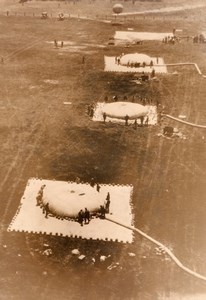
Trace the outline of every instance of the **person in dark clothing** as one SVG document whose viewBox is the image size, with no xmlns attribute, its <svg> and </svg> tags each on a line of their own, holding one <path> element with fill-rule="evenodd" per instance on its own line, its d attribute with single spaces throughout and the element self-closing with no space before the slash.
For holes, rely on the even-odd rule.
<svg viewBox="0 0 206 300">
<path fill-rule="evenodd" d="M 100 193 L 100 188 L 101 188 L 99 184 L 97 182 L 96 188 L 98 193 L 99 191 Z"/>
<path fill-rule="evenodd" d="M 64 44 L 62 40 L 61 45 L 62 49 Z"/>
<path fill-rule="evenodd" d="M 107 117 L 105 112 L 103 114 L 103 118 L 105 124 L 106 118 Z"/>
<path fill-rule="evenodd" d="M 42 198 L 41 194 L 39 192 L 36 198 L 36 202 L 37 200 L 36 206 L 40 206 Z"/>
<path fill-rule="evenodd" d="M 83 56 L 82 59 L 82 64 L 86 63 L 85 62 L 85 56 Z"/>
<path fill-rule="evenodd" d="M 79 222 L 82 227 L 83 225 L 84 217 L 84 213 L 82 209 L 81 209 L 78 214 L 78 222 Z"/>
<path fill-rule="evenodd" d="M 137 119 L 135 119 L 134 124 L 134 128 L 136 131 L 137 127 Z"/>
<path fill-rule="evenodd" d="M 84 220 L 85 224 L 89 224 L 90 220 L 90 213 L 88 209 L 86 207 L 85 209 L 84 216 Z"/>
<path fill-rule="evenodd" d="M 90 112 L 90 117 L 93 118 L 94 114 L 94 109 L 95 108 L 91 107 Z"/>
<path fill-rule="evenodd" d="M 148 126 L 149 118 L 147 115 L 145 121 L 145 126 Z"/>
<path fill-rule="evenodd" d="M 118 101 L 118 97 L 115 95 L 114 97 L 113 95 L 113 99 L 115 102 Z"/>
<path fill-rule="evenodd" d="M 49 213 L 49 203 L 47 202 L 44 208 L 45 210 L 45 217 L 46 219 Z"/>
<path fill-rule="evenodd" d="M 104 206 L 101 205 L 100 208 L 100 212 L 99 210 L 100 214 L 100 218 L 103 219 L 105 218 L 105 210 Z"/>
<path fill-rule="evenodd" d="M 110 201 L 110 199 L 106 200 L 105 208 L 105 212 L 108 213 L 109 213 Z"/>
<path fill-rule="evenodd" d="M 106 197 L 106 200 L 110 200 L 110 194 L 109 191 Z"/>
<path fill-rule="evenodd" d="M 125 117 L 125 125 L 128 126 L 128 124 L 129 116 L 127 114 Z"/>
<path fill-rule="evenodd" d="M 141 126 L 143 126 L 144 116 L 141 116 L 140 118 Z"/>
<path fill-rule="evenodd" d="M 92 177 L 90 183 L 91 187 L 94 187 L 95 185 L 95 179 L 93 178 Z"/>
</svg>

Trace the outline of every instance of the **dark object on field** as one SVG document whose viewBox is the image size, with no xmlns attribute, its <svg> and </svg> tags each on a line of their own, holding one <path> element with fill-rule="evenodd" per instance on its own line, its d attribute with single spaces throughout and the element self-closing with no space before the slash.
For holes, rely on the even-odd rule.
<svg viewBox="0 0 206 300">
<path fill-rule="evenodd" d="M 59 13 L 58 17 L 58 21 L 63 21 L 65 18 L 63 13 Z"/>
<path fill-rule="evenodd" d="M 151 77 L 154 78 L 155 76 L 155 70 L 153 69 L 151 73 Z"/>
<path fill-rule="evenodd" d="M 83 56 L 82 59 L 82 64 L 86 63 L 85 62 L 85 56 Z"/>
<path fill-rule="evenodd" d="M 167 127 L 164 127 L 163 132 L 164 135 L 171 137 L 172 136 L 174 131 L 173 127 L 169 126 L 165 126 Z"/>
<path fill-rule="evenodd" d="M 42 12 L 41 17 L 41 19 L 47 19 L 48 17 L 48 13 L 46 12 Z"/>
<path fill-rule="evenodd" d="M 149 80 L 149 75 L 142 75 L 141 78 L 142 82 L 143 80 L 144 82 Z"/>
</svg>

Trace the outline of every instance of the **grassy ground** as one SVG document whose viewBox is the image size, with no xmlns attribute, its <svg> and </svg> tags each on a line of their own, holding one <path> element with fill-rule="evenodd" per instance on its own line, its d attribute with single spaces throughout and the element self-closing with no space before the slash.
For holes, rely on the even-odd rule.
<svg viewBox="0 0 206 300">
<path fill-rule="evenodd" d="M 187 136 L 186 140 L 157 138 L 161 126 L 134 130 L 132 126 L 126 127 L 114 124 L 93 123 L 85 113 L 87 104 L 103 100 L 106 94 L 111 98 L 115 94 L 121 97 L 144 96 L 160 101 L 165 107 L 165 111 L 173 115 L 185 114 L 189 121 L 204 124 L 206 113 L 205 94 L 206 90 L 205 81 L 193 68 L 171 68 L 168 75 L 159 77 L 159 82 L 151 82 L 139 87 L 132 82 L 133 75 L 103 73 L 103 56 L 134 52 L 141 52 L 154 56 L 163 56 L 166 62 L 197 62 L 206 74 L 206 46 L 184 42 L 179 45 L 170 46 L 157 42 L 146 42 L 142 45 L 129 48 L 107 47 L 108 38 L 114 35 L 116 28 L 108 24 L 83 20 L 71 19 L 61 22 L 51 19 L 46 21 L 28 17 L 0 16 L 1 34 L 0 52 L 6 61 L 1 65 L 0 134 L 0 218 L 1 222 L 0 239 L 1 262 L 0 267 L 0 282 L 1 286 L 0 299 L 105 299 L 178 299 L 182 296 L 191 295 L 195 298 L 196 293 L 205 293 L 206 289 L 204 284 L 179 270 L 173 263 L 155 254 L 154 246 L 136 235 L 132 246 L 106 242 L 81 240 L 17 233 L 7 233 L 6 230 L 18 206 L 28 178 L 36 176 L 49 179 L 72 180 L 77 176 L 86 181 L 95 176 L 100 183 L 134 184 L 133 208 L 135 225 L 173 249 L 175 253 L 184 264 L 201 273 L 206 275 L 205 212 L 206 208 L 205 199 L 205 153 L 206 147 L 203 129 L 194 129 L 165 120 L 165 124 L 177 126 Z M 165 22 L 162 17 L 155 21 L 151 18 L 127 21 L 121 29 L 133 28 L 142 31 L 170 31 L 174 27 L 184 29 L 184 35 L 194 35 L 202 28 L 204 12 L 199 10 L 190 22 L 179 14 Z M 75 47 L 63 52 L 54 48 L 52 43 L 54 39 L 73 42 Z M 78 248 L 87 256 L 82 262 L 70 255 L 73 248 Z M 54 253 L 49 257 L 43 256 L 44 244 L 48 244 Z M 99 262 L 100 254 L 112 256 L 104 263 Z M 118 267 L 110 271 L 106 267 L 113 262 L 119 262 Z M 47 83 L 48 80 L 58 80 L 58 84 Z M 65 106 L 63 101 L 71 101 L 73 105 Z M 130 258 L 127 252 L 133 252 L 137 255 Z M 179 75 L 171 75 L 175 70 L 179 71 Z M 82 64 L 83 54 L 87 60 Z"/>
</svg>

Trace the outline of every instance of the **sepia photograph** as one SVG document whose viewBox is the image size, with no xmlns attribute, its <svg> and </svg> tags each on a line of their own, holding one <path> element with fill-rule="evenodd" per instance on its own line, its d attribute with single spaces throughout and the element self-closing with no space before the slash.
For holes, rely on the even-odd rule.
<svg viewBox="0 0 206 300">
<path fill-rule="evenodd" d="M 0 0 L 0 225 L 0 300 L 206 300 L 206 37 L 206 0 Z"/>
</svg>

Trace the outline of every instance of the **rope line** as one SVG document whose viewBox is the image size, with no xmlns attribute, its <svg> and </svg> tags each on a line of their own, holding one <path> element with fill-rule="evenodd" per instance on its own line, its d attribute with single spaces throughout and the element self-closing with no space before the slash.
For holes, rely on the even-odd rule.
<svg viewBox="0 0 206 300">
<path fill-rule="evenodd" d="M 165 250 L 165 251 L 175 263 L 176 265 L 184 271 L 195 277 L 204 281 L 206 281 L 206 277 L 198 273 L 193 271 L 182 264 L 178 258 L 173 254 L 171 250 L 160 242 L 156 240 L 139 229 L 128 225 L 124 224 L 112 219 L 111 218 L 107 216 L 105 219 L 116 224 L 131 230 L 136 232 L 153 243 Z"/>
<path fill-rule="evenodd" d="M 181 123 L 195 127 L 200 128 L 206 129 L 206 125 L 200 125 L 193 123 L 181 120 L 181 119 L 174 117 L 170 115 L 165 114 L 161 114 L 161 116 L 174 120 Z"/>
</svg>

